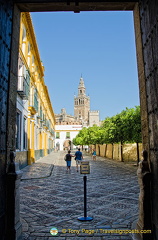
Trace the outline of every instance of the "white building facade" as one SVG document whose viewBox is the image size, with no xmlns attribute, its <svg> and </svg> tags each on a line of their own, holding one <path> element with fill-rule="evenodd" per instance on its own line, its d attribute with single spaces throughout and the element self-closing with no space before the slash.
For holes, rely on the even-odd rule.
<svg viewBox="0 0 158 240">
<path fill-rule="evenodd" d="M 71 150 L 75 148 L 76 146 L 73 145 L 72 141 L 76 136 L 82 128 L 84 126 L 80 125 L 55 125 L 55 144 L 56 150 L 64 150 L 71 149 Z"/>
</svg>

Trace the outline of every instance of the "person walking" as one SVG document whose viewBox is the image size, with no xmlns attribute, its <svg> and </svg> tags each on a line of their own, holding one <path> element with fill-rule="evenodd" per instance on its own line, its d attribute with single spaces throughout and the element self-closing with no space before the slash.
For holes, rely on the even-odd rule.
<svg viewBox="0 0 158 240">
<path fill-rule="evenodd" d="M 78 173 L 78 165 L 80 165 L 83 158 L 83 155 L 81 151 L 80 152 L 80 148 L 77 149 L 79 150 L 75 152 L 76 168 L 76 169 Z"/>
<path fill-rule="evenodd" d="M 92 154 L 92 159 L 95 160 L 96 160 L 96 150 L 94 148 Z"/>
<path fill-rule="evenodd" d="M 67 173 L 69 171 L 70 174 L 71 168 L 70 170 L 71 166 L 71 158 L 75 156 L 73 154 L 72 156 L 70 149 L 67 154 L 65 156 L 65 160 L 67 163 Z"/>
</svg>

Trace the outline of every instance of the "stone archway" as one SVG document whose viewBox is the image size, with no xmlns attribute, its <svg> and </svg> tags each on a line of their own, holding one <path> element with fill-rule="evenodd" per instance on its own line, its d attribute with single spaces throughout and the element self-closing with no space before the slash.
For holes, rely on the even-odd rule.
<svg viewBox="0 0 158 240">
<path fill-rule="evenodd" d="M 71 146 L 72 142 L 69 140 L 65 140 L 63 143 L 63 149 L 66 150 L 71 150 Z"/>
<path fill-rule="evenodd" d="M 158 169 L 157 159 L 158 159 L 158 102 L 157 92 L 158 86 L 158 70 L 157 66 L 158 60 L 158 23 L 157 19 L 158 15 L 158 4 L 156 0 L 152 1 L 140 0 L 138 5 L 137 1 L 110 1 L 106 2 L 96 0 L 95 2 L 88 0 L 82 1 L 34 0 L 1 0 L 1 25 L 3 34 L 0 35 L 0 43 L 2 51 L 0 52 L 1 58 L 0 72 L 1 76 L 1 81 L 0 85 L 2 98 L 0 100 L 1 113 L 0 118 L 1 125 L 0 128 L 0 137 L 1 141 L 0 152 L 1 163 L 0 168 L 0 180 L 1 184 L 0 189 L 0 234 L 4 240 L 5 228 L 8 233 L 9 239 L 18 239 L 17 233 L 20 237 L 20 232 L 17 231 L 15 221 L 18 217 L 18 209 L 15 203 L 15 198 L 12 204 L 6 192 L 10 183 L 6 182 L 6 172 L 13 171 L 15 170 L 7 166 L 12 166 L 13 153 L 10 158 L 10 152 L 15 150 L 15 120 L 16 98 L 16 91 L 18 54 L 20 15 L 20 11 L 72 11 L 76 12 L 85 11 L 128 10 L 133 10 L 134 14 L 134 18 L 136 42 L 138 66 L 141 111 L 142 127 L 143 146 L 149 153 L 149 158 L 150 168 L 153 176 L 152 185 L 152 223 L 154 234 L 154 239 L 158 239 L 158 220 L 157 216 L 158 208 L 158 192 L 157 187 L 158 177 L 157 173 Z M 10 212 L 7 212 L 5 205 L 7 206 L 11 205 Z M 10 216 L 13 221 L 8 220 Z M 15 188 L 14 184 L 11 188 Z"/>
</svg>

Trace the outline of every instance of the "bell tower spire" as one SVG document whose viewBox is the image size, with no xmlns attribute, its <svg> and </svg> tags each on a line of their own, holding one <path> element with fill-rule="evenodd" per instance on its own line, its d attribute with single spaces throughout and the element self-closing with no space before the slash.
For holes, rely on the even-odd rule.
<svg viewBox="0 0 158 240">
<path fill-rule="evenodd" d="M 84 81 L 82 77 L 82 73 L 81 76 L 78 88 L 78 95 L 83 95 L 81 96 L 86 95 L 86 89 L 84 83 Z"/>
<path fill-rule="evenodd" d="M 83 122 L 84 125 L 88 125 L 88 121 L 90 108 L 90 97 L 88 96 L 86 96 L 86 90 L 84 82 L 82 75 L 81 73 L 80 83 L 79 81 L 78 90 L 78 96 L 76 97 L 74 97 L 74 115 L 76 118 L 77 119 Z"/>
</svg>

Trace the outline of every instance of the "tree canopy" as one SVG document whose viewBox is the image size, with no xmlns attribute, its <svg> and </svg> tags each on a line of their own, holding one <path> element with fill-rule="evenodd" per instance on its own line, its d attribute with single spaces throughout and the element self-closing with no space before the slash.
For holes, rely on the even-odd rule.
<svg viewBox="0 0 158 240">
<path fill-rule="evenodd" d="M 106 119 L 102 122 L 101 126 L 93 125 L 92 127 L 88 127 L 88 128 L 84 127 L 78 134 L 74 140 L 73 138 L 73 144 L 76 145 L 87 145 L 94 144 L 115 143 L 120 143 L 118 142 L 124 143 L 126 142 L 131 143 L 135 143 L 133 142 L 139 143 L 142 141 L 141 138 L 141 123 L 140 110 L 140 106 L 136 106 L 135 108 L 127 108 L 120 113 L 115 115 L 115 116 L 104 118 Z"/>
</svg>

